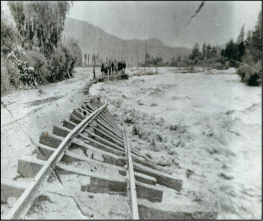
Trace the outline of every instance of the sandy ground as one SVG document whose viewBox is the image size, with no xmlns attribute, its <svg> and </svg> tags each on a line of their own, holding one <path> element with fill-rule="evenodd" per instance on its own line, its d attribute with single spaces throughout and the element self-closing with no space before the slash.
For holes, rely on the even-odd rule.
<svg viewBox="0 0 263 221">
<path fill-rule="evenodd" d="M 127 81 L 104 83 L 99 83 L 91 87 L 90 91 L 91 95 L 100 95 L 102 99 L 110 103 L 109 108 L 113 114 L 117 115 L 119 119 L 124 121 L 129 132 L 132 145 L 148 154 L 155 162 L 171 171 L 173 175 L 183 180 L 183 188 L 179 199 L 171 199 L 170 204 L 176 205 L 197 204 L 209 211 L 217 210 L 219 219 L 261 219 L 262 193 L 261 181 L 262 175 L 261 128 L 262 96 L 261 87 L 249 87 L 240 82 L 239 78 L 234 69 L 223 71 L 212 70 L 201 73 L 194 73 L 178 74 L 176 68 L 157 68 L 158 75 L 144 76 L 133 76 Z M 132 75 L 139 72 L 143 74 L 143 69 L 130 69 L 126 72 Z M 156 69 L 151 69 L 154 74 Z"/>
</svg>

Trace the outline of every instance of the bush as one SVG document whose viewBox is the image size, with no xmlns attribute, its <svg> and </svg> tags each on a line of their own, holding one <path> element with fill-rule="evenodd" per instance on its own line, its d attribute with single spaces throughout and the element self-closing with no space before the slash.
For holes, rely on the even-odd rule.
<svg viewBox="0 0 263 221">
<path fill-rule="evenodd" d="M 7 62 L 6 60 L 6 65 L 9 76 L 9 80 L 11 85 L 12 85 L 16 88 L 18 88 L 20 83 L 20 72 L 16 65 L 16 64 L 9 60 Z"/>
<path fill-rule="evenodd" d="M 226 61 L 224 67 L 224 69 L 228 69 L 230 67 L 229 62 L 230 61 Z"/>
<path fill-rule="evenodd" d="M 73 58 L 74 60 L 75 66 L 81 66 L 82 64 L 82 52 L 80 48 L 79 47 L 77 42 L 74 42 L 70 44 L 70 48 L 71 48 L 73 54 Z"/>
<path fill-rule="evenodd" d="M 13 88 L 18 88 L 20 84 L 20 73 L 16 65 L 16 64 L 9 60 L 4 59 L 2 55 L 1 58 L 1 95 L 5 94 L 9 90 Z"/>
<path fill-rule="evenodd" d="M 247 84 L 249 86 L 259 86 L 260 84 L 260 79 L 261 81 L 260 77 L 261 75 L 259 73 L 255 72 L 249 77 Z"/>
<path fill-rule="evenodd" d="M 33 54 L 30 54 L 35 57 L 33 57 L 35 62 L 33 66 L 35 70 L 35 77 L 37 81 L 38 82 L 42 84 L 47 82 L 47 77 L 50 76 L 50 72 L 48 68 L 48 64 L 46 59 L 43 54 L 39 53 L 41 52 L 34 51 Z"/>
<path fill-rule="evenodd" d="M 74 61 L 74 65 L 73 63 L 74 68 L 76 66 L 82 66 L 82 52 L 78 44 L 78 41 L 74 38 L 70 38 L 68 39 L 63 41 L 63 47 L 68 49 L 70 53 L 69 53 L 73 59 Z"/>
<path fill-rule="evenodd" d="M 63 80 L 64 78 L 65 73 L 66 69 L 66 57 L 64 52 L 61 47 L 58 47 L 51 55 L 49 61 L 48 59 L 48 64 L 51 75 L 50 76 L 48 79 L 48 81 L 53 82 L 60 81 L 58 80 Z"/>
<path fill-rule="evenodd" d="M 246 65 L 242 65 L 238 68 L 237 73 L 241 78 L 241 82 L 243 82 L 247 84 L 249 86 L 258 86 L 260 85 L 262 72 L 261 70 L 258 70 L 254 68 L 251 66 Z"/>
<path fill-rule="evenodd" d="M 48 78 L 50 77 L 50 72 L 48 68 L 48 64 L 47 60 L 44 55 L 41 52 L 37 51 L 29 51 L 25 54 L 20 54 L 20 59 L 29 63 L 30 66 L 34 67 L 35 73 L 35 77 L 37 82 L 41 84 L 46 83 Z"/>
<path fill-rule="evenodd" d="M 19 56 L 22 61 L 26 62 L 35 69 L 35 77 L 38 83 L 43 84 L 47 82 L 54 82 L 63 80 L 68 77 L 73 75 L 74 68 L 79 60 L 79 51 L 76 55 L 76 50 L 75 51 L 71 48 L 73 47 L 76 49 L 76 45 L 67 43 L 55 49 L 55 51 L 50 55 L 48 61 L 44 54 L 36 50 L 31 50 L 24 54 L 19 52 Z"/>
<path fill-rule="evenodd" d="M 71 43 L 66 43 L 56 49 L 54 53 L 51 55 L 48 63 L 49 65 L 49 69 L 51 73 L 51 79 L 49 79 L 49 81 L 53 81 L 62 80 L 66 78 L 70 75 L 71 76 L 73 76 L 74 67 L 82 63 L 81 62 L 82 56 L 81 51 L 78 46 L 76 42 L 69 42 Z"/>
<path fill-rule="evenodd" d="M 34 67 L 35 71 L 35 77 L 38 83 L 42 84 L 48 82 L 54 82 L 63 80 L 69 76 L 73 76 L 74 67 L 75 67 L 79 60 L 79 54 L 74 54 L 74 50 L 71 48 L 72 44 L 65 44 L 60 47 L 56 48 L 56 49 L 50 56 L 48 60 L 46 58 L 43 53 L 35 50 L 28 51 L 26 54 L 19 54 L 20 59 L 29 63 L 30 66 Z"/>
<path fill-rule="evenodd" d="M 72 76 L 74 67 L 75 66 L 76 58 L 74 60 L 74 56 L 70 49 L 71 48 L 67 45 L 63 45 L 62 49 L 65 54 L 66 62 L 65 67 L 66 65 L 66 69 L 65 69 L 67 73 L 71 76 Z"/>
<path fill-rule="evenodd" d="M 34 50 L 30 50 L 25 53 L 24 49 L 19 49 L 15 47 L 18 40 L 17 38 L 17 34 L 11 27 L 7 25 L 5 21 L 1 19 L 1 95 L 5 94 L 8 91 L 13 88 L 18 88 L 22 82 L 19 67 L 20 69 L 22 65 L 25 61 L 29 66 L 33 66 L 34 70 L 33 74 L 35 79 L 38 84 L 44 84 L 48 82 L 54 82 L 62 80 L 71 76 L 73 76 L 74 66 L 81 65 L 82 59 L 82 53 L 77 41 L 73 39 L 67 42 L 63 43 L 63 46 L 58 46 L 52 54 L 49 54 L 48 59 L 36 46 Z M 11 56 L 5 57 L 11 52 L 12 52 Z"/>
<path fill-rule="evenodd" d="M 1 57 L 1 95 L 5 94 L 9 89 L 10 87 L 9 76 L 8 71 L 6 66 L 6 62 L 2 56 Z"/>
<path fill-rule="evenodd" d="M 212 69 L 214 69 L 223 70 L 225 66 L 224 64 L 217 62 L 212 65 Z"/>
</svg>

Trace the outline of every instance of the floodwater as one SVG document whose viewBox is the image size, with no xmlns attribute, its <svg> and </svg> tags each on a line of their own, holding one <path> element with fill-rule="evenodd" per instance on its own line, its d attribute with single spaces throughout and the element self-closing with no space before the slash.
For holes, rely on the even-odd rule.
<svg viewBox="0 0 263 221">
<path fill-rule="evenodd" d="M 102 99 L 109 102 L 109 108 L 120 120 L 124 120 L 129 134 L 132 145 L 151 156 L 153 160 L 183 180 L 183 187 L 181 193 L 185 200 L 180 201 L 201 205 L 204 210 L 217 210 L 219 219 L 260 219 L 262 204 L 262 163 L 261 130 L 262 96 L 261 87 L 249 87 L 242 83 L 234 70 L 179 74 L 174 68 L 158 68 L 158 74 L 147 76 L 132 76 L 137 70 L 126 70 L 131 75 L 130 80 L 105 83 L 99 83 L 91 87 L 90 91 L 91 95 L 100 95 Z M 172 203 L 177 200 L 173 199 Z"/>
</svg>

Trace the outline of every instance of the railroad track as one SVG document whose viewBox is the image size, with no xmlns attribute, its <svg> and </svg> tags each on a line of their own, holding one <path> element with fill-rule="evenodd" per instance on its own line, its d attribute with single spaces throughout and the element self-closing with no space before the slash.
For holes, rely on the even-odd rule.
<svg viewBox="0 0 263 221">
<path fill-rule="evenodd" d="M 22 219 L 39 218 L 39 213 L 44 218 L 68 217 L 70 213 L 73 219 L 85 218 L 106 219 L 114 218 L 131 219 L 166 218 L 170 219 L 179 218 L 199 218 L 201 213 L 203 217 L 215 219 L 216 213 L 202 212 L 193 213 L 160 209 L 164 196 L 163 191 L 180 192 L 183 181 L 168 174 L 163 168 L 158 166 L 150 159 L 131 145 L 128 139 L 125 128 L 117 123 L 114 117 L 107 108 L 107 103 L 103 103 L 96 97 L 85 102 L 72 112 L 69 119 L 65 119 L 62 126 L 54 125 L 52 133 L 45 131 L 41 134 L 36 152 L 36 158 L 30 157 L 21 157 L 18 161 L 17 171 L 21 175 L 23 182 L 15 181 L 1 180 L 1 207 L 9 203 L 11 199 L 15 200 L 11 208 L 7 209 L 4 215 L 3 219 Z M 54 195 L 61 198 L 56 202 Z"/>
</svg>

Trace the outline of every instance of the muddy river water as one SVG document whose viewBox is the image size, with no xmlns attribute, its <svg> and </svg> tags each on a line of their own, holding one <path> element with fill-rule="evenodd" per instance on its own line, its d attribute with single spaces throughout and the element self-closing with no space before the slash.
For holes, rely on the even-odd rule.
<svg viewBox="0 0 263 221">
<path fill-rule="evenodd" d="M 181 192 L 181 204 L 197 204 L 206 210 L 217 210 L 219 219 L 252 219 L 259 219 L 261 215 L 262 197 L 261 193 L 262 179 L 261 129 L 262 97 L 261 87 L 249 87 L 242 83 L 234 70 L 204 72 L 200 73 L 177 73 L 177 69 L 169 68 L 158 68 L 158 75 L 132 76 L 127 81 L 123 81 L 94 84 L 89 91 L 93 95 L 100 95 L 102 99 L 109 102 L 109 108 L 118 118 L 123 120 L 130 134 L 130 139 L 135 147 L 143 151 L 159 164 L 183 180 L 183 188 Z M 137 70 L 128 70 L 129 74 L 133 74 Z M 177 199 L 171 199 L 172 204 Z"/>
</svg>

